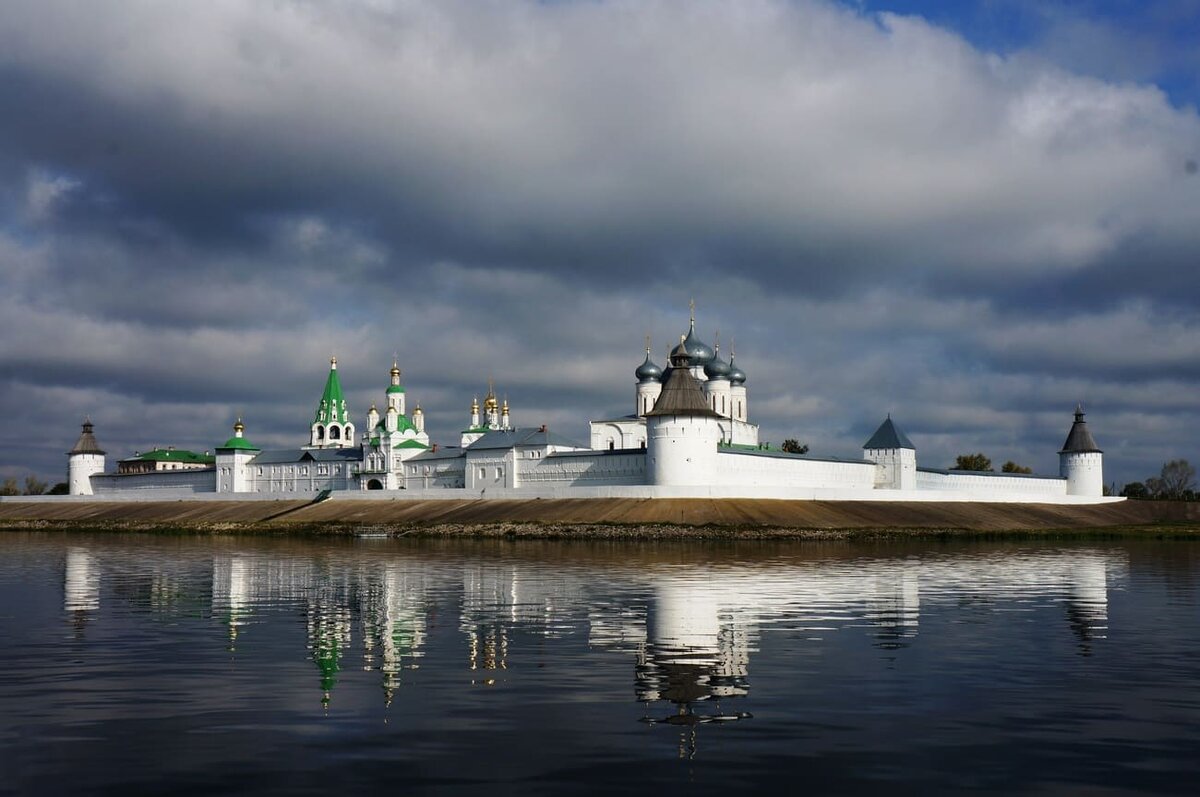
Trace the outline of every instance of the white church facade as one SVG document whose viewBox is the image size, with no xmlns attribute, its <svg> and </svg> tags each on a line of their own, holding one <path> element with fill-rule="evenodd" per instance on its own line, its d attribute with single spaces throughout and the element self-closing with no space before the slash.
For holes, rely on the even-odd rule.
<svg viewBox="0 0 1200 797">
<path fill-rule="evenodd" d="M 590 422 L 588 444 L 575 442 L 546 428 L 513 426 L 507 399 L 500 402 L 491 384 L 481 406 L 477 397 L 457 446 L 435 446 L 425 432 L 424 413 L 419 405 L 409 409 L 399 367 L 393 362 L 382 411 L 372 404 L 361 428 L 356 425 L 345 400 L 334 357 L 304 445 L 291 449 L 262 449 L 250 442 L 240 418 L 207 467 L 141 472 L 109 472 L 89 420 L 68 458 L 70 495 L 180 497 L 211 493 L 229 498 L 248 496 L 274 497 L 503 498 L 631 497 L 636 498 L 736 497 L 773 499 L 1091 503 L 1118 500 L 1104 497 L 1102 457 L 1079 408 L 1059 456 L 1059 474 L 1055 477 L 946 470 L 918 466 L 917 448 L 889 416 L 863 445 L 860 459 L 791 454 L 760 444 L 758 426 L 750 421 L 746 372 L 697 337 L 694 314 L 688 331 L 670 352 L 666 369 L 652 362 L 648 344 L 644 361 L 634 371 L 634 413 Z"/>
</svg>

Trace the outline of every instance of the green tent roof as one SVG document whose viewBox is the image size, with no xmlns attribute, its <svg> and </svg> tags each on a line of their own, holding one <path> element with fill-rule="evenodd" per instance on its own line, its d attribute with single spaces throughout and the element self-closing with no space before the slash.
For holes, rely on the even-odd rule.
<svg viewBox="0 0 1200 797">
<path fill-rule="evenodd" d="M 316 412 L 314 423 L 346 423 L 350 420 L 343 392 L 337 372 L 336 359 L 332 359 L 330 370 L 321 400 Z"/>
</svg>

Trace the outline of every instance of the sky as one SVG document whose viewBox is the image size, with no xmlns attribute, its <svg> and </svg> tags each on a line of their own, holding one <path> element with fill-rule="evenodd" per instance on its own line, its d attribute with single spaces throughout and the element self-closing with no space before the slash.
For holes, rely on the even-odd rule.
<svg viewBox="0 0 1200 797">
<path fill-rule="evenodd" d="M 372 402 L 382 405 L 393 355 L 436 443 L 453 444 L 490 377 L 522 426 L 542 425 L 586 443 L 588 419 L 632 412 L 636 369 L 648 334 L 657 362 L 685 330 L 694 298 L 698 332 L 747 371 L 750 414 L 767 441 L 799 438 L 816 454 L 853 457 L 888 412 L 916 444 L 920 466 L 945 467 L 972 451 L 1053 474 L 1078 401 L 1105 456 L 1106 480 L 1120 484 L 1155 474 L 1166 459 L 1200 460 L 1200 114 L 1200 0 L 1129 2 L 717 0 L 468 1 L 8 0 L 0 14 L 0 476 L 60 481 L 84 415 L 112 460 L 160 445 L 212 450 L 240 416 L 261 448 L 303 445 L 333 356 L 359 426 Z"/>
</svg>

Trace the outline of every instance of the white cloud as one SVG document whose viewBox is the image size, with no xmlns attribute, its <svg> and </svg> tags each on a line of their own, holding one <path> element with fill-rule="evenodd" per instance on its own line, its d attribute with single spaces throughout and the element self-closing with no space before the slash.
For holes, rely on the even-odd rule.
<svg viewBox="0 0 1200 797">
<path fill-rule="evenodd" d="M 28 217 L 35 222 L 41 222 L 52 216 L 57 206 L 65 200 L 67 196 L 82 185 L 80 181 L 61 174 L 53 174 L 35 168 L 28 173 L 26 188 L 26 212 Z"/>
</svg>

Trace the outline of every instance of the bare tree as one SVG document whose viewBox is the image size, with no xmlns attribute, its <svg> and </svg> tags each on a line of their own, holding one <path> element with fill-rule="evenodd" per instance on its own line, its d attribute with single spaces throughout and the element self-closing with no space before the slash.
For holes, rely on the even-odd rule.
<svg viewBox="0 0 1200 797">
<path fill-rule="evenodd" d="M 1151 497 L 1164 500 L 1184 500 L 1195 488 L 1195 468 L 1189 464 L 1187 460 L 1180 459 L 1169 461 L 1163 465 L 1159 476 L 1147 479 L 1145 483 L 1147 491 Z"/>
<path fill-rule="evenodd" d="M 46 492 L 48 485 L 45 481 L 41 481 L 31 474 L 26 476 L 24 492 L 25 495 L 41 495 Z"/>
<path fill-rule="evenodd" d="M 16 478 L 10 477 L 4 480 L 2 485 L 0 485 L 0 495 L 8 496 L 19 495 L 20 493 Z"/>
</svg>

